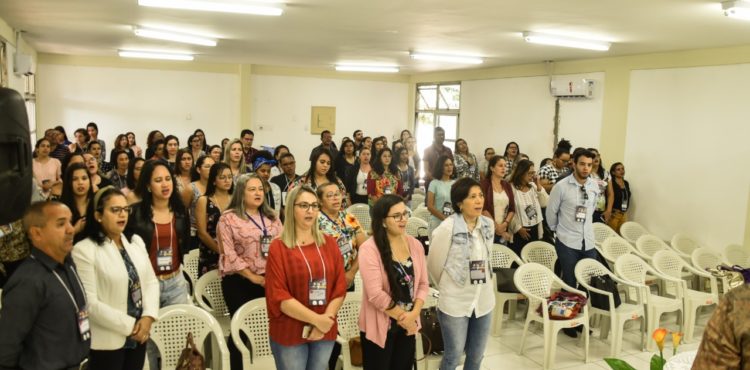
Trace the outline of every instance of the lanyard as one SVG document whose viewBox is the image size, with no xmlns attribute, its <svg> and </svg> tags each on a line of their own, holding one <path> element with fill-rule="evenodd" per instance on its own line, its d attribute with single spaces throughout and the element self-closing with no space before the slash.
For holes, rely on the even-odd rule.
<svg viewBox="0 0 750 370">
<path fill-rule="evenodd" d="M 159 243 L 158 224 L 154 222 L 156 238 L 157 250 L 161 250 L 161 245 L 160 247 Z M 171 249 L 173 246 L 173 233 L 174 231 L 172 226 L 172 222 L 171 220 L 169 224 L 170 226 L 170 239 L 169 248 Z"/>
<path fill-rule="evenodd" d="M 294 181 L 293 179 L 289 179 L 289 177 L 285 175 L 284 176 L 286 183 L 285 187 L 283 191 L 285 192 L 288 191 L 290 185 L 292 185 Z"/>
<path fill-rule="evenodd" d="M 53 270 L 52 272 L 68 294 L 73 304 L 76 309 L 76 313 L 81 311 L 72 293 L 60 276 L 57 272 Z M 84 295 L 83 300 L 84 298 L 84 308 L 87 303 L 85 295 L 85 291 L 79 278 L 77 274 L 74 269 L 70 266 L 71 271 L 72 271 L 81 290 Z M 32 255 L 31 258 L 37 260 L 35 256 Z"/>
<path fill-rule="evenodd" d="M 334 226 L 339 232 L 339 234 L 347 235 L 348 237 L 348 234 L 345 229 L 345 226 L 343 229 L 341 226 L 337 221 L 335 221 L 326 214 L 325 212 L 321 211 L 321 215 L 322 213 Z"/>
<path fill-rule="evenodd" d="M 298 244 L 297 248 L 300 252 L 301 253 L 309 271 L 310 281 L 313 281 L 313 277 L 310 265 L 305 255 L 302 251 L 302 246 Z M 316 242 L 316 249 L 318 254 L 320 258 L 323 269 L 323 280 L 327 279 L 326 278 L 326 268 L 325 263 L 320 252 L 319 247 Z"/>
<path fill-rule="evenodd" d="M 261 222 L 263 226 L 261 227 L 249 214 L 245 213 L 249 220 L 258 228 L 262 230 L 264 238 L 266 235 L 267 237 L 267 231 L 264 220 L 263 216 L 259 211 Z"/>
</svg>

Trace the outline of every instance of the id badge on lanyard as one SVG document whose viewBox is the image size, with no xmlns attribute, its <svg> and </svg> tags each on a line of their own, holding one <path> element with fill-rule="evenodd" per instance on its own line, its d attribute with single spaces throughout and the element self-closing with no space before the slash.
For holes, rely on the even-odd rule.
<svg viewBox="0 0 750 370">
<path fill-rule="evenodd" d="M 577 206 L 575 210 L 575 221 L 581 223 L 585 222 L 586 216 L 586 206 Z"/>
<path fill-rule="evenodd" d="M 628 208 L 628 200 L 627 193 L 624 189 L 622 192 L 623 197 L 622 195 L 621 208 L 622 212 L 626 212 Z"/>
<path fill-rule="evenodd" d="M 267 258 L 269 253 L 271 241 L 272 241 L 272 237 L 269 235 L 263 235 L 265 236 L 261 236 L 260 241 L 261 253 L 264 258 Z"/>
<path fill-rule="evenodd" d="M 325 279 L 314 279 L 309 282 L 309 304 L 312 306 L 322 306 L 326 305 L 326 288 L 327 284 Z"/>
<path fill-rule="evenodd" d="M 90 324 L 88 311 L 85 305 L 82 309 L 78 310 L 77 315 L 77 321 L 80 335 L 82 340 L 86 340 L 90 339 L 91 334 L 90 333 Z"/>
<path fill-rule="evenodd" d="M 486 261 L 482 260 L 474 260 L 470 262 L 470 278 L 471 284 L 485 284 L 487 281 Z"/>
<path fill-rule="evenodd" d="M 142 306 L 142 294 L 140 282 L 135 282 L 137 283 L 134 283 L 132 288 L 130 292 L 131 298 L 137 308 L 141 308 Z"/>
<path fill-rule="evenodd" d="M 450 202 L 446 202 L 443 204 L 442 211 L 443 215 L 448 216 L 452 215 L 453 213 L 453 209 Z"/>
<path fill-rule="evenodd" d="M 157 252 L 157 271 L 162 272 L 171 271 L 173 268 L 172 264 L 173 258 L 173 253 L 172 249 L 173 241 L 173 227 L 171 221 L 169 225 L 170 229 L 170 241 L 169 245 L 163 248 L 159 244 L 158 225 L 154 225 L 155 227 Z"/>
<path fill-rule="evenodd" d="M 537 215 L 536 208 L 532 205 L 527 205 L 524 210 L 526 215 L 529 220 L 535 220 Z"/>
<path fill-rule="evenodd" d="M 353 249 L 351 240 L 347 235 L 343 234 L 337 239 L 337 243 L 342 256 L 346 256 L 351 253 L 352 253 Z"/>
</svg>

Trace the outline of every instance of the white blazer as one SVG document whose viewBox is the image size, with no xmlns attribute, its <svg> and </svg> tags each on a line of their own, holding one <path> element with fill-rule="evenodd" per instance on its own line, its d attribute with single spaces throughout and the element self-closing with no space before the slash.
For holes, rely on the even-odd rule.
<svg viewBox="0 0 750 370">
<path fill-rule="evenodd" d="M 80 278 L 86 292 L 91 330 L 91 348 L 97 350 L 116 350 L 122 348 L 127 338 L 132 332 L 136 319 L 127 315 L 128 287 L 129 278 L 123 259 L 117 246 L 108 238 L 102 245 L 98 245 L 92 240 L 87 238 L 75 244 L 72 254 Z M 123 234 L 121 238 L 124 247 L 133 263 L 139 276 L 143 303 L 143 315 L 158 319 L 160 288 L 143 241 L 138 235 L 134 235 L 129 243 Z"/>
</svg>

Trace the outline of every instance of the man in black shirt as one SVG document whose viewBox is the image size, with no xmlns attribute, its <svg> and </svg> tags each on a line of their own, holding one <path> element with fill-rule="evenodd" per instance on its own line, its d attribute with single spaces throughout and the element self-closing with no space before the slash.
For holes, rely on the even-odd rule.
<svg viewBox="0 0 750 370">
<path fill-rule="evenodd" d="M 297 177 L 296 170 L 296 164 L 295 157 L 290 153 L 286 153 L 280 156 L 279 161 L 283 173 L 272 178 L 270 181 L 278 186 L 281 190 L 282 202 L 282 207 L 286 206 L 286 197 L 289 190 L 292 186 Z"/>
<path fill-rule="evenodd" d="M 62 203 L 53 201 L 33 203 L 23 218 L 23 226 L 32 244 L 31 254 L 18 268 L 5 285 L 2 296 L 2 308 L 0 312 L 0 369 L 78 369 L 88 356 L 90 347 L 90 337 L 87 304 L 83 287 L 69 253 L 72 249 L 74 232 L 71 222 L 72 212 Z"/>
<path fill-rule="evenodd" d="M 313 149 L 310 154 L 309 160 L 312 161 L 315 156 L 321 151 L 325 149 L 328 149 L 332 156 L 331 161 L 333 163 L 338 155 L 338 150 L 335 143 L 333 143 L 332 136 L 331 132 L 328 130 L 324 130 L 321 134 L 320 138 L 321 140 L 321 144 Z"/>
</svg>

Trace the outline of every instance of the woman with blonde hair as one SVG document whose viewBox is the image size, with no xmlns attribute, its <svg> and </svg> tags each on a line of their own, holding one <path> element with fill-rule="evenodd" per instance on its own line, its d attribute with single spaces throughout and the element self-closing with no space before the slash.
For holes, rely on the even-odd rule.
<svg viewBox="0 0 750 370">
<path fill-rule="evenodd" d="M 237 138 L 235 138 L 226 145 L 223 159 L 224 163 L 228 164 L 232 173 L 235 184 L 240 175 L 247 172 L 243 148 L 243 144 L 241 140 Z"/>
</svg>

